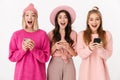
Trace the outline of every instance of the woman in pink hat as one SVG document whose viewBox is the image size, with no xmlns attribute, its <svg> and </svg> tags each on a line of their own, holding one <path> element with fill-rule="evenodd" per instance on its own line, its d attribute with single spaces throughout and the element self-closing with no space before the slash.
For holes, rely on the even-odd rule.
<svg viewBox="0 0 120 80">
<path fill-rule="evenodd" d="M 88 12 L 87 21 L 87 25 L 86 30 L 79 32 L 77 39 L 77 52 L 79 56 L 80 56 L 82 60 L 80 68 L 79 80 L 110 80 L 109 74 L 106 63 L 106 60 L 111 56 L 112 52 L 112 36 L 110 32 L 109 31 L 105 31 L 102 26 L 102 17 L 100 12 L 98 8 L 99 7 L 93 7 L 93 9 Z"/>
<path fill-rule="evenodd" d="M 42 30 L 38 28 L 38 14 L 36 9 L 35 9 L 33 4 L 31 3 L 25 8 L 23 12 L 23 16 L 22 25 L 23 29 L 19 30 L 14 32 L 11 38 L 9 46 L 9 60 L 13 62 L 16 62 L 15 72 L 14 76 L 14 80 L 46 80 L 46 77 L 45 64 L 48 60 L 50 56 L 50 42 L 48 37 L 45 31 Z"/>
<path fill-rule="evenodd" d="M 74 63 L 72 59 L 73 56 L 76 56 L 75 47 L 76 46 L 77 34 L 73 29 L 72 31 L 72 26 L 71 26 L 74 21 L 76 16 L 74 11 L 71 7 L 67 6 L 60 6 L 56 8 L 52 11 L 52 12 L 50 16 L 50 19 L 51 23 L 56 27 L 53 30 L 48 33 L 51 43 L 51 59 L 48 66 L 47 80 L 76 80 L 76 73 Z"/>
</svg>

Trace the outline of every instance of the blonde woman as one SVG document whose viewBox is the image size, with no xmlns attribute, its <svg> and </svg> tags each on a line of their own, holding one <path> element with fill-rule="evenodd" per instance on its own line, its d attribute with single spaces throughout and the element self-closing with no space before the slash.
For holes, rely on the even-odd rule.
<svg viewBox="0 0 120 80">
<path fill-rule="evenodd" d="M 14 32 L 11 38 L 9 48 L 9 60 L 13 62 L 16 62 L 16 64 L 14 76 L 14 80 L 46 80 L 46 77 L 45 64 L 48 60 L 50 55 L 50 44 L 49 39 L 45 31 L 39 29 L 38 24 L 38 14 L 36 9 L 35 9 L 33 4 L 31 3 L 24 9 L 23 14 L 23 29 L 19 30 Z"/>
</svg>

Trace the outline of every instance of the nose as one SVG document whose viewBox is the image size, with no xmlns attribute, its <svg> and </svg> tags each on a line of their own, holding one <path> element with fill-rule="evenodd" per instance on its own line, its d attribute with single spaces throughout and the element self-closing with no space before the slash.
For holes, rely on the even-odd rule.
<svg viewBox="0 0 120 80">
<path fill-rule="evenodd" d="M 98 21 L 94 20 L 93 23 L 96 24 L 97 22 Z"/>
<path fill-rule="evenodd" d="M 60 19 L 63 21 L 65 21 L 65 18 Z"/>
<path fill-rule="evenodd" d="M 30 19 L 33 17 L 31 16 L 27 17 Z"/>
</svg>

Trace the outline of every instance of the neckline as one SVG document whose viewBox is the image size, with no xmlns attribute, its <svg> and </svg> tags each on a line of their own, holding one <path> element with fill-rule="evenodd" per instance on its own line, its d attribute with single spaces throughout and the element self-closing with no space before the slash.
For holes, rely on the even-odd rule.
<svg viewBox="0 0 120 80">
<path fill-rule="evenodd" d="M 39 29 L 35 31 L 31 32 L 29 32 L 23 29 L 24 32 L 30 34 L 31 34 L 35 33 L 39 31 Z"/>
</svg>

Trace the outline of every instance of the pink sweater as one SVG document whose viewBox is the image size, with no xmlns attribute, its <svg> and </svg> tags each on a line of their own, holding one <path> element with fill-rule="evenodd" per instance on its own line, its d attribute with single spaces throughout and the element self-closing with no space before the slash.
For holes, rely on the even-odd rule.
<svg viewBox="0 0 120 80">
<path fill-rule="evenodd" d="M 110 32 L 106 31 L 107 36 L 105 37 L 107 37 L 107 41 L 108 43 L 106 49 L 102 48 L 103 49 L 98 49 L 93 52 L 89 50 L 88 46 L 86 46 L 83 40 L 83 31 L 78 34 L 77 43 L 77 52 L 81 58 L 82 60 L 80 67 L 80 69 L 79 80 L 110 80 L 109 73 L 107 69 L 106 60 L 111 56 L 112 52 L 112 36 Z M 96 37 L 98 37 L 98 34 L 93 34 L 92 36 L 92 40 Z"/>
<path fill-rule="evenodd" d="M 50 56 L 50 45 L 48 37 L 45 31 L 41 30 L 40 29 L 34 32 L 26 32 L 26 31 L 22 29 L 23 30 L 21 30 L 14 32 L 11 38 L 9 46 L 9 60 L 13 62 L 16 62 L 15 72 L 14 76 L 14 80 L 46 80 L 46 71 L 45 64 L 48 60 Z M 25 39 L 23 38 L 28 38 L 32 39 L 35 43 L 35 46 L 33 50 L 31 51 L 24 52 L 22 48 L 22 41 Z"/>
</svg>

